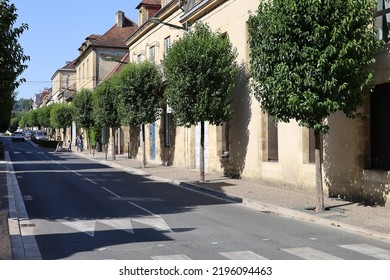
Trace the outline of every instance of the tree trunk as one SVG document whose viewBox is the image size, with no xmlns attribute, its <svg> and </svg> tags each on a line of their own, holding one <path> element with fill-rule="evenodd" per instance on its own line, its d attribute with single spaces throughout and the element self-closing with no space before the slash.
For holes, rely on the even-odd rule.
<svg viewBox="0 0 390 280">
<path fill-rule="evenodd" d="M 115 138 L 116 131 L 115 133 L 115 128 L 112 128 L 112 139 L 113 137 L 112 142 L 112 159 L 115 160 L 116 160 L 115 146 L 115 142 L 116 136 Z"/>
<path fill-rule="evenodd" d="M 128 152 L 128 158 L 132 158 L 132 156 L 131 151 L 132 147 L 131 143 L 132 145 L 131 138 L 132 138 L 131 135 L 131 124 L 129 124 L 129 137 Z"/>
<path fill-rule="evenodd" d="M 145 135 L 145 126 L 146 125 L 142 124 L 142 137 L 141 141 L 142 139 L 143 153 L 143 168 L 145 168 L 147 163 L 146 160 L 146 150 Z"/>
<path fill-rule="evenodd" d="M 63 143 L 65 143 L 66 135 L 66 127 L 64 127 L 63 130 Z"/>
<path fill-rule="evenodd" d="M 205 169 L 204 152 L 205 154 L 204 147 L 204 129 L 205 131 L 204 124 L 205 126 L 204 121 L 201 121 L 201 131 L 200 148 L 200 182 L 205 182 Z"/>
<path fill-rule="evenodd" d="M 320 131 L 315 130 L 315 155 L 316 177 L 316 212 L 320 212 L 325 210 L 324 201 L 324 197 L 322 179 L 322 165 L 321 146 L 321 142 Z"/>
</svg>

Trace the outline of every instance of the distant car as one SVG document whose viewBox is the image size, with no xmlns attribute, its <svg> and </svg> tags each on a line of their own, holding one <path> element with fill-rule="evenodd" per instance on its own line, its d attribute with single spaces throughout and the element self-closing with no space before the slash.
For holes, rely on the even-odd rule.
<svg viewBox="0 0 390 280">
<path fill-rule="evenodd" d="M 21 131 L 17 131 L 13 133 L 11 137 L 12 137 L 12 142 L 17 141 L 23 141 L 25 140 L 25 136 L 23 132 Z"/>
<path fill-rule="evenodd" d="M 46 131 L 42 131 L 38 130 L 39 131 L 33 131 L 33 133 L 31 137 L 34 142 L 37 142 L 39 140 L 47 140 L 48 138 L 47 133 Z"/>
<path fill-rule="evenodd" d="M 24 131 L 25 135 L 25 139 L 29 140 L 30 138 L 31 140 L 32 132 L 31 130 L 26 130 Z"/>
</svg>

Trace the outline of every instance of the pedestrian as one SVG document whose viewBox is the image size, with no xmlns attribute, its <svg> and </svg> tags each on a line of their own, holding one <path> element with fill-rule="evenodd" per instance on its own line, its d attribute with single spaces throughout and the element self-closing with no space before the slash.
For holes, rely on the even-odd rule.
<svg viewBox="0 0 390 280">
<path fill-rule="evenodd" d="M 72 152 L 71 147 L 71 142 L 72 141 L 68 140 L 68 145 L 67 152 Z"/>
<path fill-rule="evenodd" d="M 77 145 L 78 151 L 83 151 L 83 135 L 84 134 L 80 133 L 77 138 Z"/>
</svg>

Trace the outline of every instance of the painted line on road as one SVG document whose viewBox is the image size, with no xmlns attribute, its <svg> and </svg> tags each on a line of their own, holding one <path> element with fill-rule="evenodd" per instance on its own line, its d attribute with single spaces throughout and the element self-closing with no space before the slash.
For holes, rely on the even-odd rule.
<svg viewBox="0 0 390 280">
<path fill-rule="evenodd" d="M 293 248 L 281 249 L 281 250 L 289 253 L 299 257 L 303 259 L 310 260 L 341 260 L 340 258 L 315 249 L 307 247 L 302 247 L 298 248 Z"/>
<path fill-rule="evenodd" d="M 390 251 L 380 248 L 366 244 L 355 244 L 351 245 L 341 245 L 340 247 L 350 250 L 360 253 L 382 260 L 390 260 Z"/>
<path fill-rule="evenodd" d="M 266 260 L 268 259 L 255 253 L 251 251 L 237 251 L 235 252 L 221 252 L 220 254 L 228 259 L 233 260 Z"/>
</svg>

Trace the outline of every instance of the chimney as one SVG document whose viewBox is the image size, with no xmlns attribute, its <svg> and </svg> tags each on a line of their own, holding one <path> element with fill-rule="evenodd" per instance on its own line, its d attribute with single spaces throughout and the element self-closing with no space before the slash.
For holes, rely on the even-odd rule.
<svg viewBox="0 0 390 280">
<path fill-rule="evenodd" d="M 116 14 L 116 25 L 119 27 L 124 27 L 124 12 L 120 11 L 119 10 Z"/>
</svg>

